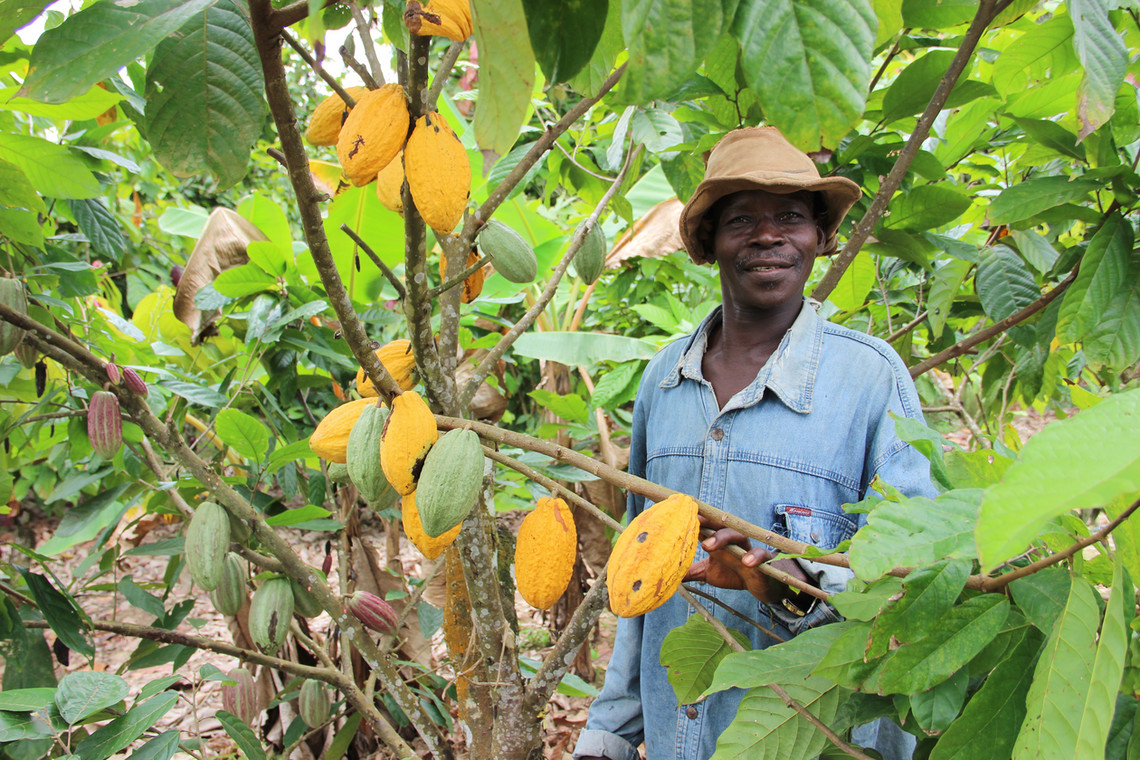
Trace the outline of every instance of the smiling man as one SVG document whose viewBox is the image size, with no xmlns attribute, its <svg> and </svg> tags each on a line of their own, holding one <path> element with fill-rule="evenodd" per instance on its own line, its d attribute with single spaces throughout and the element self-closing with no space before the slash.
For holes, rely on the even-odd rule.
<svg viewBox="0 0 1140 760">
<path fill-rule="evenodd" d="M 642 378 L 634 411 L 630 472 L 687 494 L 790 538 L 828 549 L 851 537 L 866 518 L 841 508 L 866 497 L 876 475 L 905 494 L 934 496 L 927 460 L 896 436 L 891 414 L 921 419 L 919 399 L 903 362 L 885 342 L 823 320 L 803 295 L 816 256 L 834 252 L 837 227 L 861 191 L 845 177 L 820 177 L 813 161 L 772 128 L 745 128 L 730 133 L 711 151 L 704 179 L 681 213 L 681 234 L 691 259 L 719 267 L 723 302 L 691 335 L 667 346 L 651 361 Z M 592 706 L 575 757 L 636 760 L 643 742 L 648 760 L 703 760 L 710 757 L 745 696 L 741 689 L 720 692 L 699 703 L 678 705 L 659 655 L 664 637 L 694 613 L 678 595 L 657 609 L 638 618 L 620 620 L 603 690 Z M 718 531 L 704 542 L 686 579 L 692 587 L 721 600 L 711 611 L 728 626 L 746 634 L 755 650 L 840 618 L 830 605 L 774 581 L 755 568 L 774 555 L 732 530 L 710 525 Z M 855 742 L 878 749 L 887 760 L 909 758 L 915 739 L 892 724 L 882 721 L 856 729 Z M 776 560 L 781 569 L 830 593 L 844 590 L 851 572 L 810 561 Z M 631 494 L 628 507 L 631 518 L 648 507 L 644 499 Z M 748 550 L 740 561 L 726 549 L 732 543 Z"/>
</svg>

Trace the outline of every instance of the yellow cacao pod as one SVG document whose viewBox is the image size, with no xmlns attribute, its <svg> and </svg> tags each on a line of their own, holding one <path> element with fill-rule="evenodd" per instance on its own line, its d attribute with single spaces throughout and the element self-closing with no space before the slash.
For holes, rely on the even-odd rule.
<svg viewBox="0 0 1140 760">
<path fill-rule="evenodd" d="M 402 390 L 409 391 L 415 384 L 415 378 L 413 374 L 415 367 L 415 358 L 411 348 L 410 340 L 404 339 L 398 339 L 388 343 L 375 351 L 377 357 Z M 356 390 L 362 397 L 377 397 L 378 393 L 362 368 L 357 371 L 356 382 Z"/>
<path fill-rule="evenodd" d="M 560 498 L 544 497 L 539 499 L 534 510 L 527 515 L 520 526 L 515 551 L 515 573 L 517 589 L 528 604 L 539 609 L 547 609 L 555 604 L 565 591 L 572 576 L 577 550 L 577 534 L 571 511 L 567 504 Z"/>
<path fill-rule="evenodd" d="M 377 89 L 363 93 L 346 119 L 337 139 L 337 153 L 343 172 L 355 186 L 365 185 L 373 181 L 381 170 L 394 160 L 407 136 L 409 121 L 406 93 L 399 84 L 390 84 Z"/>
<path fill-rule="evenodd" d="M 418 119 L 404 150 L 404 167 L 411 195 L 425 223 L 438 233 L 450 234 L 461 220 L 469 195 L 471 180 L 471 168 L 465 149 L 439 112 L 431 112 Z"/>
<path fill-rule="evenodd" d="M 376 402 L 370 398 L 362 398 L 339 406 L 330 411 L 318 424 L 309 440 L 311 451 L 328 462 L 347 463 L 347 449 L 349 436 L 354 425 L 367 406 Z"/>
<path fill-rule="evenodd" d="M 469 0 L 433 0 L 425 5 L 416 0 L 409 0 L 404 15 L 405 24 L 411 33 L 422 36 L 435 35 L 461 42 L 470 37 L 473 31 L 473 19 Z"/>
<path fill-rule="evenodd" d="M 455 526 L 438 537 L 431 537 L 424 531 L 415 501 L 415 492 L 403 496 L 401 508 L 403 528 L 406 535 L 413 545 L 428 559 L 434 559 L 441 555 L 455 540 L 461 529 L 461 525 Z"/>
<path fill-rule="evenodd" d="M 633 519 L 617 540 L 610 558 L 607 580 L 611 610 L 620 617 L 636 617 L 657 608 L 674 594 L 695 555 L 699 535 L 698 506 L 695 500 L 683 494 L 675 494 L 646 510 Z"/>
<path fill-rule="evenodd" d="M 482 291 L 485 279 L 485 269 L 482 267 L 464 280 L 461 302 L 465 304 L 470 303 L 476 299 Z M 440 262 L 440 271 L 441 281 L 446 281 L 447 277 L 446 273 L 447 265 L 446 255 L 441 251 Z M 465 267 L 470 267 L 479 261 L 480 257 L 476 250 L 472 250 L 468 255 Z"/>
<path fill-rule="evenodd" d="M 329 146 L 336 145 L 340 131 L 351 110 L 340 96 L 334 93 L 320 103 L 314 110 L 310 118 L 305 137 L 310 144 L 316 146 Z M 368 89 L 364 87 L 357 86 L 346 88 L 346 92 L 357 102 Z"/>
<path fill-rule="evenodd" d="M 417 482 L 427 454 L 439 437 L 434 416 L 424 400 L 415 391 L 406 391 L 392 401 L 392 410 L 385 424 L 381 439 L 380 452 L 381 467 L 386 478 L 399 493 L 406 496 L 416 490 Z"/>
<path fill-rule="evenodd" d="M 376 179 L 377 196 L 382 205 L 392 211 L 402 215 L 403 211 L 402 188 L 404 181 L 403 155 L 402 150 L 396 158 L 379 172 Z"/>
</svg>

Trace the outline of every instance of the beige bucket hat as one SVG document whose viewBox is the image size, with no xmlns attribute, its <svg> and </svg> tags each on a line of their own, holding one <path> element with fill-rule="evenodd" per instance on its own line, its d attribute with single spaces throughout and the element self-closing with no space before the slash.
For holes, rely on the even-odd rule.
<svg viewBox="0 0 1140 760">
<path fill-rule="evenodd" d="M 712 262 L 713 256 L 701 241 L 699 230 L 704 213 L 720 198 L 739 191 L 759 189 L 775 193 L 789 193 L 804 190 L 820 193 L 824 198 L 827 214 L 823 227 L 826 235 L 825 253 L 835 252 L 836 232 L 842 220 L 861 193 L 859 185 L 844 177 L 820 177 L 815 161 L 794 146 L 774 127 L 751 127 L 731 131 L 715 145 L 708 158 L 705 177 L 683 209 L 679 221 L 680 233 L 691 259 L 697 263 Z"/>
</svg>

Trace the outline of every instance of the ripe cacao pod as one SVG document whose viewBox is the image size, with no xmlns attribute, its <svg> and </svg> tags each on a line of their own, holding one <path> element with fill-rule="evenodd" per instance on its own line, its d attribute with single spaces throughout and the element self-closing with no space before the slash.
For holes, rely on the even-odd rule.
<svg viewBox="0 0 1140 760">
<path fill-rule="evenodd" d="M 188 525 L 185 537 L 185 557 L 192 577 L 197 584 L 206 591 L 214 591 L 222 581 L 226 565 L 226 559 L 231 542 L 230 519 L 226 510 L 216 503 L 207 501 L 198 505 Z"/>
<path fill-rule="evenodd" d="M 415 391 L 408 391 L 394 398 L 391 412 L 385 422 L 381 438 L 380 459 L 382 470 L 388 481 L 398 493 L 405 495 L 414 491 L 425 459 L 439 437 L 434 416 L 424 400 Z"/>
<path fill-rule="evenodd" d="M 247 725 L 253 726 L 256 719 L 261 710 L 259 703 L 256 684 L 250 672 L 244 668 L 238 668 L 228 672 L 228 677 L 234 684 L 223 684 L 221 691 L 223 710 L 235 716 Z"/>
<path fill-rule="evenodd" d="M 148 396 L 148 388 L 146 384 L 134 369 L 128 367 L 123 369 L 123 377 L 124 383 L 128 389 L 144 397 Z"/>
<path fill-rule="evenodd" d="M 402 187 L 405 177 L 403 165 L 403 152 L 401 151 L 396 158 L 381 170 L 377 175 L 376 182 L 377 197 L 383 206 L 396 213 L 403 215 Z"/>
<path fill-rule="evenodd" d="M 409 118 L 406 94 L 401 85 L 389 84 L 378 89 L 362 93 L 346 119 L 337 139 L 337 153 L 343 172 L 355 186 L 363 186 L 373 181 L 381 170 L 396 157 L 408 134 Z"/>
<path fill-rule="evenodd" d="M 551 497 L 542 497 L 520 525 L 515 550 L 515 575 L 517 588 L 524 600 L 536 609 L 547 609 L 554 605 L 566 590 L 573 573 L 577 549 L 577 533 L 571 510 L 563 499 Z"/>
<path fill-rule="evenodd" d="M 403 391 L 409 390 L 415 386 L 416 380 L 414 372 L 416 366 L 414 353 L 411 348 L 411 342 L 406 339 L 396 339 L 376 350 L 374 354 Z M 357 371 L 356 382 L 356 390 L 362 397 L 377 397 L 378 393 L 362 368 Z"/>
<path fill-rule="evenodd" d="M 573 260 L 573 264 L 578 277 L 588 284 L 592 283 L 598 279 L 604 269 L 607 252 L 607 242 L 600 221 L 595 221 L 582 243 Z"/>
<path fill-rule="evenodd" d="M 674 594 L 695 555 L 699 535 L 698 506 L 696 501 L 684 494 L 675 494 L 644 511 L 632 520 L 618 538 L 612 551 L 607 573 L 607 581 L 611 611 L 620 617 L 635 617 L 657 608 Z"/>
<path fill-rule="evenodd" d="M 325 610 L 312 592 L 301 586 L 296 580 L 290 580 L 294 597 L 294 610 L 302 616 L 306 618 L 316 618 Z"/>
<path fill-rule="evenodd" d="M 225 556 L 221 578 L 216 588 L 209 592 L 208 596 L 215 609 L 223 615 L 236 616 L 245 603 L 248 597 L 247 588 L 247 572 L 246 563 L 236 554 L 229 552 Z"/>
<path fill-rule="evenodd" d="M 463 521 L 477 501 L 482 485 L 485 458 L 478 435 L 473 431 L 465 429 L 453 429 L 442 435 L 428 453 L 424 462 L 416 490 L 416 502 L 425 534 L 437 538 Z"/>
<path fill-rule="evenodd" d="M 99 390 L 91 395 L 87 412 L 87 428 L 90 441 L 95 453 L 103 459 L 110 460 L 117 454 L 122 445 L 122 422 L 119 401 L 112 392 Z"/>
<path fill-rule="evenodd" d="M 18 313 L 27 316 L 27 302 L 23 284 L 20 280 L 9 277 L 0 277 L 0 303 Z M 6 355 L 14 350 L 24 337 L 26 331 L 5 320 L 0 320 L 0 356 Z"/>
<path fill-rule="evenodd" d="M 331 701 L 327 689 L 323 683 L 313 679 L 306 679 L 301 686 L 299 696 L 299 714 L 304 723 L 310 728 L 316 728 L 327 722 L 331 714 Z"/>
<path fill-rule="evenodd" d="M 379 407 L 374 404 L 365 409 L 355 424 L 349 438 L 347 454 L 349 475 L 365 502 L 375 510 L 383 510 L 395 503 L 398 494 L 385 477 L 380 462 L 380 452 L 383 430 L 390 411 L 385 407 Z"/>
<path fill-rule="evenodd" d="M 334 93 L 321 102 L 314 110 L 310 118 L 305 137 L 310 144 L 316 146 L 329 146 L 336 145 L 338 136 L 351 110 L 340 96 Z M 360 86 L 345 88 L 353 100 L 358 101 L 363 94 L 367 92 L 367 88 Z"/>
<path fill-rule="evenodd" d="M 408 0 L 404 14 L 405 25 L 412 34 L 423 36 L 433 35 L 445 37 L 454 41 L 462 42 L 472 35 L 473 29 L 473 19 L 469 0 L 433 0 L 423 5 L 417 0 Z"/>
<path fill-rule="evenodd" d="M 402 496 L 401 512 L 403 529 L 405 534 L 415 547 L 428 559 L 434 559 L 441 555 L 454 541 L 458 535 L 462 526 L 458 524 L 438 537 L 428 536 L 422 525 L 415 499 L 416 492 Z"/>
<path fill-rule="evenodd" d="M 285 641 L 293 614 L 295 601 L 291 583 L 287 577 L 277 576 L 265 580 L 256 590 L 251 598 L 248 618 L 250 633 L 254 643 L 263 653 L 273 655 Z"/>
<path fill-rule="evenodd" d="M 431 112 L 418 119 L 404 149 L 404 168 L 411 195 L 425 223 L 439 234 L 450 234 L 461 220 L 469 195 L 471 180 L 471 170 L 466 151 L 445 120 L 438 112 Z"/>
<path fill-rule="evenodd" d="M 385 600 L 373 593 L 357 590 L 346 601 L 347 610 L 362 622 L 366 627 L 381 633 L 390 633 L 394 631 L 398 616 L 393 607 Z"/>
<path fill-rule="evenodd" d="M 333 409 L 319 422 L 309 440 L 311 450 L 318 456 L 330 462 L 346 463 L 348 439 L 353 426 L 366 407 L 375 404 L 375 399 L 363 398 L 340 405 Z"/>
<path fill-rule="evenodd" d="M 537 259 L 534 251 L 517 232 L 508 226 L 496 220 L 491 220 L 484 225 L 479 232 L 477 241 L 481 251 L 491 256 L 494 269 L 510 282 L 525 284 L 533 282 L 537 275 Z"/>
<path fill-rule="evenodd" d="M 483 288 L 485 277 L 484 268 L 480 268 L 466 278 L 463 283 L 462 288 L 461 302 L 465 304 L 470 303 L 478 297 Z M 441 252 L 440 261 L 440 273 L 441 281 L 446 281 L 447 260 L 445 254 Z M 470 267 L 479 261 L 480 257 L 477 250 L 472 250 L 468 255 L 465 268 Z"/>
</svg>

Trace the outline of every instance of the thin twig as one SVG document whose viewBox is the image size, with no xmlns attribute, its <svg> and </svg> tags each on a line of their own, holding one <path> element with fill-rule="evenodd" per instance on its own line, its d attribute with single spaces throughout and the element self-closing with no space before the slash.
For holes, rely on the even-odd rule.
<svg viewBox="0 0 1140 760">
<path fill-rule="evenodd" d="M 406 290 L 402 281 L 379 257 L 375 252 L 360 236 L 345 223 L 339 228 L 358 245 L 377 267 L 396 290 L 398 298 L 402 300 L 406 297 Z"/>
<path fill-rule="evenodd" d="M 430 110 L 436 110 L 435 105 L 440 95 L 444 85 L 448 81 L 450 72 L 455 64 L 463 48 L 463 42 L 453 41 L 448 48 L 437 67 L 435 77 L 425 99 L 425 107 Z"/>
<path fill-rule="evenodd" d="M 713 595 L 700 590 L 691 586 L 681 586 L 691 594 L 701 597 L 711 602 L 765 634 L 780 642 L 787 641 L 784 637 L 774 630 L 767 627 L 730 606 Z"/>
<path fill-rule="evenodd" d="M 348 50 L 346 46 L 342 45 L 338 51 L 345 65 L 360 77 L 362 81 L 368 89 L 373 90 L 378 89 L 379 85 L 373 78 L 371 74 L 365 66 L 356 60 Z"/>
<path fill-rule="evenodd" d="M 890 334 L 886 339 L 887 343 L 892 343 L 896 340 L 904 336 L 924 321 L 928 317 L 929 311 L 924 311 L 918 315 L 915 319 L 898 330 Z"/>
<path fill-rule="evenodd" d="M 425 296 L 430 300 L 437 298 L 442 294 L 460 285 L 465 282 L 467 278 L 479 271 L 482 267 L 492 262 L 492 257 L 489 255 L 484 255 L 475 263 L 468 267 L 459 274 L 450 278 L 437 287 L 429 289 Z"/>
<path fill-rule="evenodd" d="M 280 34 L 285 41 L 313 70 L 342 100 L 350 108 L 355 107 L 355 100 L 340 84 L 334 77 L 324 70 L 320 63 L 287 31 L 283 29 Z"/>
<path fill-rule="evenodd" d="M 358 34 L 361 40 L 374 82 L 378 85 L 383 86 L 385 82 L 383 71 L 377 55 L 375 45 L 373 41 L 369 22 L 364 17 L 363 13 L 356 2 L 347 2 L 348 7 L 356 25 Z"/>
</svg>

